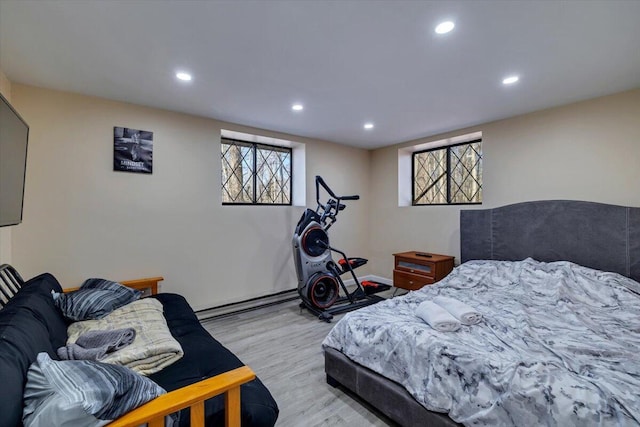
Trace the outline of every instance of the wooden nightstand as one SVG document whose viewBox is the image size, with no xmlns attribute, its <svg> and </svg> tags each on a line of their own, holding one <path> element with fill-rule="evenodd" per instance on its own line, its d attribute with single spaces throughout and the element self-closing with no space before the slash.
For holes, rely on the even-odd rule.
<svg viewBox="0 0 640 427">
<path fill-rule="evenodd" d="M 454 264 L 454 257 L 450 256 L 421 252 L 412 251 L 394 254 L 395 260 L 393 276 L 394 287 L 410 290 L 416 290 L 436 282 L 447 276 L 452 271 Z"/>
</svg>

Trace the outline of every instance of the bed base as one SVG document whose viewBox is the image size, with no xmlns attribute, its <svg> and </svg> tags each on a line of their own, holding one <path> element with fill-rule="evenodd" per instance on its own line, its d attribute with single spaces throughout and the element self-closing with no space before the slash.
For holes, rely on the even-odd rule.
<svg viewBox="0 0 640 427">
<path fill-rule="evenodd" d="M 444 414 L 430 411 L 417 402 L 402 386 L 352 361 L 334 348 L 324 348 L 325 368 L 328 384 L 335 387 L 340 385 L 354 393 L 394 421 L 405 427 L 455 427 L 462 426 Z"/>
<path fill-rule="evenodd" d="M 547 200 L 521 203 L 490 209 L 461 210 L 460 215 L 461 261 L 480 259 L 505 260 L 521 260 L 527 257 L 546 262 L 565 260 L 599 270 L 616 272 L 640 282 L 640 208 L 619 206 L 591 202 L 560 200 Z M 324 352 L 327 381 L 330 385 L 341 384 L 403 426 L 459 426 L 445 415 L 428 411 L 413 399 L 403 387 L 362 366 L 355 363 L 334 349 L 326 348 Z"/>
</svg>

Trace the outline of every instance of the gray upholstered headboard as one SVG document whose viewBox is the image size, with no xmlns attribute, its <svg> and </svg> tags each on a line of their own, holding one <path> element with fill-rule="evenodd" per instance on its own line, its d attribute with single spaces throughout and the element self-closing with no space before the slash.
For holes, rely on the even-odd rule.
<svg viewBox="0 0 640 427">
<path fill-rule="evenodd" d="M 566 260 L 599 270 L 616 272 L 640 282 L 640 208 L 627 207 L 580 201 L 555 200 L 519 203 L 491 209 L 475 210 L 462 210 L 460 214 L 461 240 L 461 262 L 476 259 L 505 260 L 519 260 L 529 257 L 545 262 Z"/>
</svg>

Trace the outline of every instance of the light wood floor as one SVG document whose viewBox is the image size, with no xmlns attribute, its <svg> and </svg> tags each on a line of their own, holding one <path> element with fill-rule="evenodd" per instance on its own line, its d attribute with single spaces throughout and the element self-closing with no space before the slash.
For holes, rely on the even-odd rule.
<svg viewBox="0 0 640 427">
<path fill-rule="evenodd" d="M 320 321 L 306 310 L 300 312 L 299 301 L 291 301 L 273 306 L 217 319 L 206 320 L 201 323 L 214 337 L 239 357 L 246 365 L 250 366 L 269 389 L 280 409 L 277 427 L 348 426 L 395 426 L 392 422 L 340 388 L 333 388 L 326 383 L 321 343 L 331 328 L 342 315 L 336 316 L 331 324 Z"/>
</svg>

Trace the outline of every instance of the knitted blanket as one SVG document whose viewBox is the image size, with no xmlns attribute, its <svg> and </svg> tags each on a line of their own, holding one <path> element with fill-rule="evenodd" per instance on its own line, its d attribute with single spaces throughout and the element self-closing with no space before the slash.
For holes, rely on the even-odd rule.
<svg viewBox="0 0 640 427">
<path fill-rule="evenodd" d="M 172 336 L 164 317 L 162 304 L 154 298 L 145 298 L 131 303 L 114 311 L 102 319 L 78 322 L 71 324 L 68 328 L 68 336 L 67 345 L 75 343 L 80 336 L 90 331 L 101 330 L 115 330 L 125 328 L 131 328 L 135 330 L 135 340 L 130 345 L 115 352 L 106 355 L 100 362 L 122 365 L 146 376 L 159 371 L 183 357 L 183 351 L 180 345 Z"/>
</svg>

